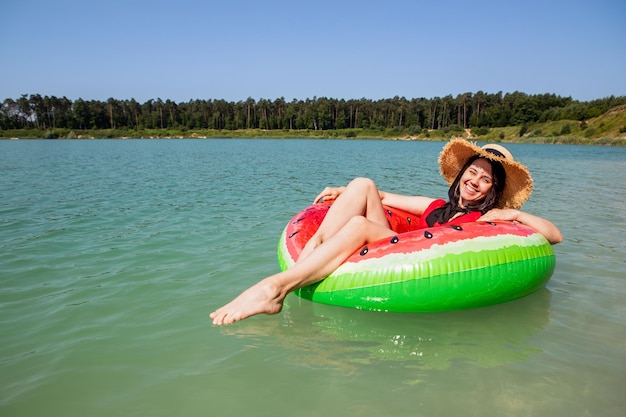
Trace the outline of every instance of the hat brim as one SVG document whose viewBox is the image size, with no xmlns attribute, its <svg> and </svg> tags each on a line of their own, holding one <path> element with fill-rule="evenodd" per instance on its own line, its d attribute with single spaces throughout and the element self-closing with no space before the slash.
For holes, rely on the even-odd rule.
<svg viewBox="0 0 626 417">
<path fill-rule="evenodd" d="M 533 187 L 533 180 L 527 167 L 512 159 L 497 156 L 464 139 L 452 139 L 452 140 L 445 145 L 439 157 L 440 170 L 442 175 L 450 185 L 453 182 L 469 158 L 475 155 L 479 155 L 485 158 L 495 161 L 500 162 L 506 171 L 506 180 L 504 189 L 497 208 L 520 208 L 531 195 Z"/>
</svg>

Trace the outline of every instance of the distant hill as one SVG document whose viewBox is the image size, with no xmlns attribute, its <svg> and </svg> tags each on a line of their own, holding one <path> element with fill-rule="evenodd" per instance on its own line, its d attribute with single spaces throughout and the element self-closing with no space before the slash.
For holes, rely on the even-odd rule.
<svg viewBox="0 0 626 417">
<path fill-rule="evenodd" d="M 529 124 L 524 126 L 512 126 L 501 128 L 492 128 L 482 135 L 479 129 L 472 129 L 463 136 L 482 141 L 500 141 L 530 143 L 552 143 L 575 144 L 606 145 L 613 145 L 626 146 L 626 105 L 622 105 L 612 108 L 601 115 L 584 121 L 572 120 L 563 120 Z M 430 133 L 431 138 L 438 135 L 435 133 Z"/>
</svg>

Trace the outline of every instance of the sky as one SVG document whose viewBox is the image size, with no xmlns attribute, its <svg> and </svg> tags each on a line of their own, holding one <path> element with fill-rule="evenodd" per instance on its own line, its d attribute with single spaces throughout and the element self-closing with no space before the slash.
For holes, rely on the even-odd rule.
<svg viewBox="0 0 626 417">
<path fill-rule="evenodd" d="M 222 99 L 232 102 L 265 99 L 303 100 L 322 97 L 339 99 L 430 98 L 478 92 L 500 93 L 554 94 L 582 101 L 626 95 L 626 0 L 430 0 L 289 0 L 168 0 L 0 0 L 0 100 L 34 94 L 90 100 L 134 99 L 142 103 L 151 99 L 178 101 Z"/>
</svg>

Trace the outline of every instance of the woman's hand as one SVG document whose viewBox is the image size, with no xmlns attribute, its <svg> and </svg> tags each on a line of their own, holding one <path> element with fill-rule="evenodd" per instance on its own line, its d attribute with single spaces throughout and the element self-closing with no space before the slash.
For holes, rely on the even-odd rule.
<svg viewBox="0 0 626 417">
<path fill-rule="evenodd" d="M 315 199 L 313 203 L 317 203 L 321 201 L 322 200 L 333 200 L 337 198 L 344 191 L 346 187 L 342 186 L 343 187 L 327 187 L 320 193 L 318 195 Z"/>
<path fill-rule="evenodd" d="M 563 238 L 558 228 L 551 222 L 545 219 L 519 210 L 511 209 L 492 209 L 479 218 L 478 221 L 510 221 L 520 223 L 528 226 L 544 236 L 551 244 L 556 244 L 561 242 Z"/>
<path fill-rule="evenodd" d="M 477 221 L 486 221 L 484 222 L 493 221 L 518 221 L 518 217 L 519 217 L 521 213 L 519 210 L 511 209 L 500 209 L 494 208 L 489 211 L 480 217 Z"/>
</svg>

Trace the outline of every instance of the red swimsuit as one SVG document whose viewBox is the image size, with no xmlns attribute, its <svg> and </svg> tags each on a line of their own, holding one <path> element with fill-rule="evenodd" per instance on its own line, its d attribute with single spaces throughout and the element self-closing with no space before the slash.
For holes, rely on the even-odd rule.
<svg viewBox="0 0 626 417">
<path fill-rule="evenodd" d="M 436 199 L 430 204 L 421 216 L 419 222 L 418 228 L 427 228 L 429 227 L 426 221 L 429 214 L 434 210 L 446 204 L 446 201 L 442 199 Z M 483 215 L 478 211 L 475 212 L 471 212 L 457 217 L 443 224 L 435 223 L 434 226 L 438 226 L 450 224 L 456 224 L 476 221 Z"/>
</svg>

